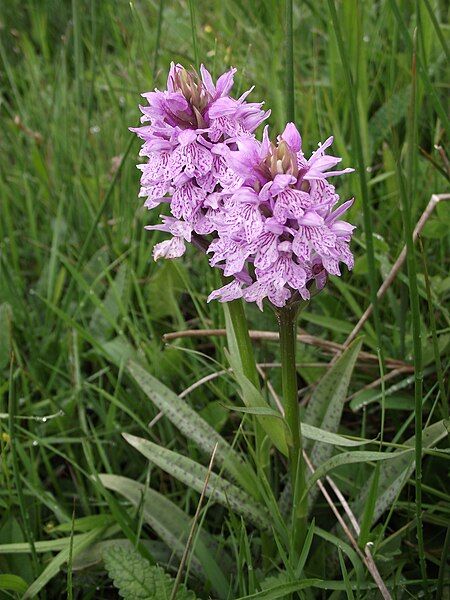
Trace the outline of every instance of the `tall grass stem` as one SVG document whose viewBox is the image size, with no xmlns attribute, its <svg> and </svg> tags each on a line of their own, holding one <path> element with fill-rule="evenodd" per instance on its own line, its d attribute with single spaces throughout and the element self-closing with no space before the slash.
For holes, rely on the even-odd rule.
<svg viewBox="0 0 450 600">
<path fill-rule="evenodd" d="M 295 101 L 294 78 L 294 59 L 293 36 L 293 0 L 285 0 L 285 72 L 286 118 L 288 122 L 295 122 Z"/>
<path fill-rule="evenodd" d="M 359 110 L 355 85 L 352 75 L 349 60 L 343 38 L 334 0 L 327 0 L 337 42 L 351 108 L 353 127 L 353 136 L 359 176 L 362 200 L 363 216 L 367 257 L 367 261 L 370 290 L 370 297 L 373 309 L 374 322 L 378 345 L 382 362 L 383 360 L 381 332 L 381 326 L 377 293 L 378 288 L 373 237 L 372 211 L 367 181 L 360 123 Z"/>
<path fill-rule="evenodd" d="M 196 26 L 195 7 L 195 3 L 193 0 L 189 0 L 189 7 L 191 26 L 192 39 L 194 56 L 195 64 L 196 69 L 199 69 L 200 64 L 199 59 L 199 55 L 197 35 Z"/>
<path fill-rule="evenodd" d="M 417 98 L 416 94 L 417 82 L 416 59 L 416 44 L 417 36 L 415 32 L 413 40 L 411 64 L 411 95 L 407 126 L 407 138 L 408 142 L 405 185 L 401 184 L 402 191 L 401 196 L 402 201 L 405 241 L 407 249 L 407 266 L 412 326 L 415 385 L 414 393 L 415 407 L 415 494 L 417 534 L 419 561 L 425 596 L 429 598 L 423 533 L 422 510 L 422 407 L 423 377 L 422 341 L 420 306 L 417 276 L 417 271 L 413 235 L 412 209 L 414 202 L 416 188 L 414 184 L 415 170 L 416 133 L 417 125 Z"/>
<path fill-rule="evenodd" d="M 23 490 L 17 448 L 18 441 L 15 424 L 17 404 L 15 390 L 15 383 L 13 374 L 14 356 L 15 355 L 11 354 L 9 380 L 8 413 L 8 421 L 13 474 L 19 507 L 22 519 L 23 531 L 26 539 L 30 546 L 33 575 L 37 578 L 38 572 L 38 561 L 30 519 L 29 507 L 26 505 L 25 496 Z"/>
<path fill-rule="evenodd" d="M 154 85 L 157 77 L 158 66 L 159 50 L 160 50 L 161 34 L 164 6 L 164 0 L 159 0 L 158 15 L 156 34 L 155 45 L 153 60 L 153 66 L 152 70 L 153 78 L 153 83 Z"/>
</svg>

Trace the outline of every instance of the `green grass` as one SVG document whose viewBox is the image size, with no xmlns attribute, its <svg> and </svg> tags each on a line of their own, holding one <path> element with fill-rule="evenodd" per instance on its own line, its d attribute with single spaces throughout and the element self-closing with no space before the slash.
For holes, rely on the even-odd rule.
<svg viewBox="0 0 450 600">
<path fill-rule="evenodd" d="M 47 599 L 66 594 L 73 598 L 118 597 L 101 559 L 106 540 L 127 540 L 148 562 L 161 564 L 175 578 L 179 556 L 148 523 L 143 500 L 135 502 L 104 486 L 98 474 L 124 476 L 156 491 L 173 503 L 173 522 L 195 513 L 200 494 L 151 464 L 120 436 L 127 431 L 207 466 L 209 454 L 164 417 L 149 427 L 159 410 L 129 374 L 125 362 L 131 355 L 176 394 L 206 375 L 228 367 L 225 337 L 185 338 L 164 345 L 162 335 L 176 330 L 225 327 L 222 306 L 205 300 L 220 278 L 192 248 L 181 262 L 153 264 L 150 250 L 163 234 L 145 232 L 144 225 L 157 220 L 159 211 L 146 212 L 138 198 L 138 142 L 127 129 L 138 122 L 140 93 L 165 84 L 166 71 L 171 60 L 188 65 L 203 62 L 217 75 L 231 65 L 237 66 L 236 95 L 255 84 L 251 99 L 267 101 L 273 133 L 282 130 L 286 115 L 285 4 L 271 0 L 93 2 L 89 0 L 9 0 L 0 6 L 0 598 L 20 597 L 24 582 L 13 578 L 18 591 L 9 593 L 1 575 L 16 575 Z M 299 326 L 315 337 L 343 344 L 406 243 L 407 262 L 363 329 L 365 350 L 381 360 L 357 362 L 348 394 L 358 395 L 345 405 L 338 433 L 374 441 L 358 450 L 389 451 L 411 439 L 416 458 L 427 448 L 428 433 L 421 430 L 448 416 L 448 378 L 450 341 L 449 202 L 442 200 L 424 229 L 421 244 L 413 246 L 411 232 L 432 195 L 448 193 L 450 174 L 440 148 L 448 144 L 447 124 L 449 8 L 440 0 L 314 3 L 307 0 L 293 3 L 295 114 L 307 152 L 332 133 L 335 137 L 333 151 L 358 172 L 339 181 L 340 196 L 357 198 L 349 219 L 356 224 L 354 271 L 331 283 L 310 304 Z M 289 537 L 279 496 L 284 491 L 286 467 L 282 454 L 271 451 L 269 464 L 248 487 L 270 513 L 275 530 L 268 541 L 252 524 L 218 503 L 204 500 L 185 583 L 202 598 L 217 594 L 210 577 L 202 580 L 202 567 L 210 574 L 220 567 L 230 585 L 223 597 L 240 598 L 273 584 L 285 585 L 285 598 L 379 598 L 373 579 L 337 523 L 322 494 L 317 494 L 301 568 L 289 561 Z M 445 565 L 449 534 L 448 438 L 428 448 L 416 473 L 406 470 L 413 453 L 404 455 L 404 483 L 379 515 L 377 501 L 390 461 L 347 464 L 332 472 L 333 479 L 353 507 L 357 507 L 359 490 L 378 472 L 368 503 L 377 523 L 364 513 L 364 539 L 372 540 L 375 563 L 393 598 L 448 597 L 450 575 Z M 240 401 L 236 382 L 228 373 L 199 386 L 185 401 L 255 466 L 252 419 L 224 408 Z M 298 345 L 298 382 L 305 399 L 325 373 L 330 357 L 318 345 Z M 246 311 L 252 330 L 276 330 L 273 314 L 248 305 Z M 258 363 L 280 360 L 276 342 L 254 341 Z M 410 369 L 374 388 L 366 387 L 390 369 L 389 359 L 403 361 Z M 208 533 L 226 559 L 217 567 L 201 549 L 203 533 Z M 281 393 L 281 370 L 266 370 L 275 391 Z M 314 579 L 333 580 L 328 590 L 302 584 Z M 261 558 L 261 543 L 270 559 Z M 411 67 L 416 52 L 417 75 Z"/>
</svg>

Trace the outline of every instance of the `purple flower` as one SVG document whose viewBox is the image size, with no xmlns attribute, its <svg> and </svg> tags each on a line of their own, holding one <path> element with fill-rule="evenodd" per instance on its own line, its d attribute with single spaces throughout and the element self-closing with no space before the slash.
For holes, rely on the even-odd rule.
<svg viewBox="0 0 450 600">
<path fill-rule="evenodd" d="M 146 197 L 145 206 L 150 210 L 163 203 L 168 203 L 173 221 L 164 220 L 164 225 L 150 228 L 162 230 L 172 235 L 172 239 L 155 246 L 153 253 L 155 260 L 159 258 L 176 258 L 185 252 L 185 241 L 191 241 L 192 235 L 207 235 L 217 231 L 216 214 L 225 200 L 224 192 L 231 193 L 242 185 L 242 180 L 227 164 L 223 154 L 225 148 L 237 149 L 235 140 L 245 137 L 251 138 L 255 129 L 267 118 L 271 111 L 262 111 L 262 103 L 247 103 L 246 99 L 251 89 L 236 100 L 229 96 L 236 70 L 232 68 L 214 83 L 210 74 L 202 64 L 199 74 L 172 63 L 170 69 L 165 92 L 157 90 L 142 94 L 149 104 L 140 107 L 143 114 L 141 118 L 142 127 L 130 128 L 144 141 L 139 155 L 147 158 L 147 162 L 137 166 L 142 171 L 140 197 Z"/>
<path fill-rule="evenodd" d="M 301 136 L 293 123 L 289 123 L 275 145 L 269 141 L 267 127 L 260 142 L 250 136 L 237 140 L 237 150 L 225 145 L 221 147 L 222 156 L 241 181 L 241 185 L 216 211 L 214 216 L 218 236 L 209 247 L 211 265 L 222 266 L 225 275 L 235 276 L 239 272 L 248 272 L 252 282 L 236 281 L 212 292 L 208 300 L 228 301 L 234 297 L 242 297 L 249 302 L 256 302 L 261 309 L 265 297 L 277 307 L 284 306 L 289 299 L 297 297 L 309 299 L 311 285 L 315 282 L 317 289 L 322 289 L 326 282 L 328 274 L 340 275 L 340 262 L 345 263 L 350 270 L 353 266 L 353 256 L 349 247 L 354 227 L 340 218 L 354 201 L 350 200 L 335 208 L 340 200 L 328 178 L 353 171 L 353 169 L 331 170 L 340 162 L 340 158 L 325 154 L 325 150 L 332 144 L 333 138 L 328 138 L 307 160 L 303 154 Z"/>
<path fill-rule="evenodd" d="M 208 300 L 217 299 L 223 303 L 240 297 L 261 307 L 265 297 L 278 308 L 297 298 L 309 299 L 312 285 L 322 290 L 329 274 L 340 275 L 340 262 L 353 268 L 353 256 L 349 247 L 354 227 L 341 219 L 354 200 L 339 205 L 339 197 L 328 178 L 350 172 L 354 169 L 333 170 L 342 159 L 325 153 L 334 140 L 330 136 L 308 159 L 303 153 L 301 135 L 293 123 L 288 123 L 276 143 L 270 142 L 267 126 L 259 142 L 252 133 L 271 114 L 262 110 L 262 103 L 248 103 L 247 98 L 252 88 L 236 100 L 230 96 L 235 70 L 231 69 L 214 81 L 202 64 L 199 74 L 171 63 L 166 90 L 142 94 L 149 104 L 141 106 L 143 126 L 131 129 L 144 141 L 140 153 L 148 161 L 137 166 L 142 171 L 140 196 L 145 198 L 145 206 L 150 210 L 163 203 L 168 204 L 170 215 L 162 217 L 162 223 L 146 228 L 166 232 L 171 237 L 153 247 L 154 260 L 183 256 L 187 243 L 193 243 L 210 255 L 210 264 L 220 269 L 232 281 L 210 294 Z"/>
</svg>

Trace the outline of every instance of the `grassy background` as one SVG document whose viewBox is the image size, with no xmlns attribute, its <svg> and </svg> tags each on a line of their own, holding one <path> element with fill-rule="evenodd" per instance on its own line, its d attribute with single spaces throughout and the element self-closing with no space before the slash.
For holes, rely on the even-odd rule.
<svg viewBox="0 0 450 600">
<path fill-rule="evenodd" d="M 158 217 L 140 208 L 136 163 L 139 144 L 126 129 L 138 122 L 139 93 L 163 85 L 170 60 L 193 64 L 191 21 L 187 2 L 55 0 L 11 0 L 0 7 L 0 398 L 1 402 L 0 543 L 55 539 L 70 532 L 73 511 L 77 518 L 113 512 L 113 520 L 147 538 L 152 536 L 137 517 L 104 497 L 93 477 L 100 472 L 121 474 L 145 481 L 150 475 L 145 462 L 120 438 L 120 431 L 135 432 L 197 459 L 198 451 L 164 419 L 148 429 L 156 410 L 102 351 L 111 338 L 120 337 L 145 358 L 152 373 L 178 393 L 213 370 L 226 363 L 221 339 L 183 340 L 164 346 L 161 334 L 181 329 L 224 326 L 221 307 L 204 301 L 218 279 L 203 257 L 190 250 L 183 261 L 153 264 L 150 248 L 162 235 L 146 233 L 142 227 Z M 353 0 L 338 3 L 335 20 L 329 4 L 304 1 L 294 6 L 296 116 L 307 152 L 333 133 L 335 153 L 343 156 L 343 165 L 359 167 L 359 172 L 341 179 L 340 196 L 357 198 L 350 219 L 358 226 L 354 246 L 356 268 L 331 284 L 311 305 L 301 325 L 310 335 L 342 343 L 369 303 L 370 290 L 379 287 L 405 243 L 405 222 L 415 224 L 432 195 L 448 192 L 449 166 L 439 147 L 445 146 L 449 6 L 436 0 L 360 2 Z M 403 268 L 379 306 L 379 336 L 373 319 L 364 326 L 366 350 L 415 365 L 418 380 L 424 368 L 423 391 L 414 400 L 414 373 L 404 372 L 386 383 L 384 438 L 410 437 L 422 400 L 424 424 L 448 416 L 445 378 L 450 340 L 449 209 L 442 201 L 427 225 L 408 272 Z M 276 133 L 284 124 L 283 9 L 278 1 L 203 0 L 195 4 L 200 59 L 217 75 L 231 65 L 238 67 L 235 95 L 255 84 L 252 100 L 264 99 L 272 111 L 269 124 Z M 423 465 L 423 514 L 426 556 L 431 579 L 437 577 L 450 507 L 444 459 L 428 456 Z M 414 483 L 412 479 L 396 503 L 387 527 L 394 549 L 385 572 L 415 579 L 419 578 L 415 530 Z M 377 364 L 357 368 L 350 391 L 358 393 L 344 411 L 343 431 L 375 438 L 381 427 L 380 388 L 363 389 L 381 375 Z M 235 390 L 223 377 L 200 387 L 188 401 L 227 436 L 240 422 L 223 408 Z M 114 592 L 103 568 L 77 572 L 70 586 L 82 598 L 106 597 Z M 303 395 L 318 380 L 329 358 L 316 346 L 300 346 L 299 374 Z M 30 583 L 48 562 L 49 555 L 0 555 L 0 573 L 15 573 Z M 195 510 L 197 495 L 156 471 L 151 473 L 152 486 L 170 496 L 187 512 Z M 253 329 L 275 329 L 272 315 L 250 306 L 247 311 Z M 365 469 L 353 468 L 337 476 L 346 493 L 366 479 Z M 66 574 L 61 573 L 45 587 L 50 599 L 67 589 Z M 258 358 L 265 362 L 278 359 L 276 344 L 257 344 Z M 208 513 L 211 528 L 217 527 L 224 515 L 216 508 Z M 416 27 L 417 76 L 412 69 L 413 32 Z M 410 311 L 410 298 L 417 294 L 419 314 Z M 279 390 L 279 372 L 272 368 L 270 378 Z M 244 593 L 251 584 L 238 582 L 235 593 Z M 413 324 L 421 327 L 422 338 L 413 340 Z M 414 588 L 405 588 L 397 597 L 415 596 Z M 419 365 L 418 343 L 424 358 Z"/>
</svg>

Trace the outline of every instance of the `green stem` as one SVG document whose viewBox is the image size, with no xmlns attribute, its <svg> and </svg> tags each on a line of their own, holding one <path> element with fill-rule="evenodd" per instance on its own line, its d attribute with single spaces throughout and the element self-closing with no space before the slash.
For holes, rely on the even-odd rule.
<svg viewBox="0 0 450 600">
<path fill-rule="evenodd" d="M 164 4 L 164 0 L 159 0 L 158 16 L 156 34 L 155 47 L 153 59 L 153 67 L 152 71 L 153 75 L 153 84 L 154 86 L 157 77 L 158 67 L 158 62 L 160 47 L 161 37 L 161 33 L 163 17 Z"/>
<path fill-rule="evenodd" d="M 305 487 L 305 471 L 302 453 L 302 443 L 298 397 L 296 365 L 296 325 L 298 310 L 298 305 L 288 305 L 277 312 L 280 338 L 283 401 L 285 413 L 285 419 L 292 436 L 292 440 L 289 451 L 290 473 L 293 497 L 292 526 L 293 552 L 300 553 L 303 545 L 306 533 L 307 503 L 307 497 L 304 493 Z"/>
<path fill-rule="evenodd" d="M 444 581 L 448 555 L 450 547 L 450 525 L 447 530 L 444 542 L 438 576 L 438 582 L 436 594 L 436 600 L 441 600 L 443 596 L 444 586 Z"/>
<path fill-rule="evenodd" d="M 417 88 L 416 65 L 417 56 L 416 51 L 416 32 L 413 39 L 411 73 L 412 77 L 411 92 L 411 99 L 407 124 L 407 133 L 408 147 L 406 171 L 406 193 L 401 194 L 402 198 L 405 242 L 407 250 L 407 266 L 412 324 L 413 351 L 415 382 L 415 477 L 417 537 L 419 560 L 423 587 L 426 599 L 430 598 L 428 585 L 422 515 L 422 450 L 423 446 L 422 437 L 423 420 L 422 416 L 423 374 L 421 316 L 417 276 L 417 269 L 413 236 L 413 224 L 412 213 L 415 202 L 416 188 L 414 184 L 416 172 L 415 150 L 417 146 Z"/>
<path fill-rule="evenodd" d="M 15 390 L 15 383 L 13 375 L 14 371 L 14 355 L 11 353 L 9 380 L 8 419 L 10 442 L 10 447 L 12 462 L 12 469 L 15 482 L 16 493 L 22 519 L 22 524 L 25 537 L 29 544 L 31 551 L 31 555 L 32 571 L 35 578 L 39 572 L 38 560 L 34 540 L 34 536 L 30 521 L 30 510 L 26 503 L 22 485 L 21 470 L 17 449 L 18 442 L 15 425 L 17 402 Z"/>
</svg>

